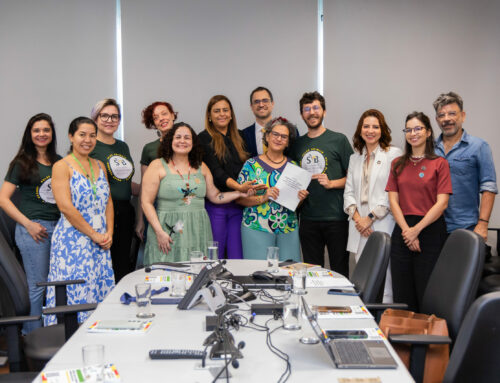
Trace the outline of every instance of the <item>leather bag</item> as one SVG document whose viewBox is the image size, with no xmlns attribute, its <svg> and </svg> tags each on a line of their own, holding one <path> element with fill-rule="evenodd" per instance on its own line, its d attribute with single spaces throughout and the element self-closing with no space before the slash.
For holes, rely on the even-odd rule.
<svg viewBox="0 0 500 383">
<path fill-rule="evenodd" d="M 430 315 L 415 313 L 411 311 L 402 310 L 386 309 L 382 315 L 379 325 L 380 328 L 387 337 L 391 334 L 410 334 L 415 335 L 420 334 L 448 336 L 447 321 L 434 315 Z M 427 350 L 425 363 L 424 378 L 423 383 L 435 383 L 442 382 L 449 359 L 449 345 L 430 345 Z M 410 356 L 410 345 L 400 344 L 392 344 L 403 363 L 409 368 Z"/>
</svg>

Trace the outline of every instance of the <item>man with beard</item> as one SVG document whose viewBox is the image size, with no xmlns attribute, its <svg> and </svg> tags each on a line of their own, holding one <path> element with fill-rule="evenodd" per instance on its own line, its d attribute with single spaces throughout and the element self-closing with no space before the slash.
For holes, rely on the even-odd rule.
<svg viewBox="0 0 500 383">
<path fill-rule="evenodd" d="M 497 191 L 495 168 L 490 147 L 483 139 L 469 135 L 462 127 L 466 115 L 463 109 L 463 100 L 459 95 L 453 92 L 441 94 L 433 104 L 436 112 L 436 120 L 443 133 L 436 140 L 436 154 L 447 159 L 449 163 L 453 188 L 453 193 L 450 197 L 448 207 L 444 212 L 448 232 L 461 228 L 472 230 L 480 235 L 486 240 L 489 220 Z M 478 197 L 481 192 L 482 198 Z"/>
<path fill-rule="evenodd" d="M 251 92 L 250 99 L 250 106 L 254 115 L 255 115 L 256 122 L 243 130 L 242 133 L 246 146 L 246 150 L 250 153 L 250 157 L 254 157 L 258 155 L 263 154 L 264 150 L 262 138 L 265 125 L 272 119 L 272 113 L 274 105 L 273 96 L 269 89 L 259 86 Z"/>
<path fill-rule="evenodd" d="M 347 216 L 343 210 L 343 196 L 350 156 L 353 152 L 351 145 L 345 135 L 326 129 L 323 124 L 323 120 L 326 114 L 325 100 L 323 96 L 317 92 L 311 92 L 303 95 L 300 101 L 300 110 L 302 117 L 308 128 L 308 133 L 297 139 L 292 149 L 292 157 L 299 162 L 301 167 L 313 174 L 311 183 L 308 189 L 310 194 L 305 200 L 300 211 L 299 233 L 304 261 L 324 266 L 324 250 L 326 244 L 331 269 L 348 277 L 348 264 L 349 256 L 346 250 L 348 235 L 348 227 Z"/>
</svg>

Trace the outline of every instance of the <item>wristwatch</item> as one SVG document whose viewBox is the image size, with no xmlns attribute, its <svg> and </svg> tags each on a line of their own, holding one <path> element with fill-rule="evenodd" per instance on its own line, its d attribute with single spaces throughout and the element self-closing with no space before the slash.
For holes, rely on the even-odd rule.
<svg viewBox="0 0 500 383">
<path fill-rule="evenodd" d="M 368 216 L 373 222 L 376 218 L 374 214 L 370 212 L 368 215 Z"/>
</svg>

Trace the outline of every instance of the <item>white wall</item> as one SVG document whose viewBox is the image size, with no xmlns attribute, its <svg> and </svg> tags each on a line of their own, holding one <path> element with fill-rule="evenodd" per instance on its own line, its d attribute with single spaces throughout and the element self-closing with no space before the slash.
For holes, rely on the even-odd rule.
<svg viewBox="0 0 500 383">
<path fill-rule="evenodd" d="M 354 0 L 350 1 L 324 1 L 325 80 L 324 88 L 328 111 L 327 124 L 329 128 L 343 132 L 351 139 L 362 111 L 374 107 L 383 112 L 393 132 L 393 143 L 403 148 L 404 138 L 402 131 L 406 115 L 414 110 L 424 111 L 431 119 L 436 136 L 440 131 L 434 119 L 435 115 L 432 103 L 440 93 L 452 90 L 462 95 L 467 116 L 464 127 L 469 133 L 486 139 L 492 148 L 497 170 L 497 176 L 500 177 L 500 156 L 496 151 L 500 143 L 495 115 L 498 108 L 498 93 L 500 89 L 500 1 L 475 0 Z M 500 201 L 497 200 L 490 226 L 500 226 Z"/>
<path fill-rule="evenodd" d="M 144 144 L 156 138 L 155 132 L 147 132 L 141 122 L 141 112 L 144 107 L 157 100 L 169 101 L 179 113 L 178 121 L 189 122 L 197 132 L 204 130 L 204 113 L 209 99 L 215 94 L 224 94 L 229 97 L 235 110 L 238 127 L 242 129 L 254 121 L 249 105 L 249 93 L 257 86 L 266 86 L 272 91 L 275 101 L 274 116 L 282 115 L 298 124 L 300 118 L 298 101 L 303 91 L 314 89 L 316 85 L 317 29 L 317 12 L 316 3 L 299 0 L 259 0 L 247 1 L 219 0 L 203 1 L 191 0 L 168 2 L 157 0 L 122 0 L 122 25 L 125 117 L 126 121 L 125 137 L 133 153 L 140 153 Z"/>
<path fill-rule="evenodd" d="M 49 113 L 53 118 L 56 125 L 59 153 L 65 153 L 69 147 L 67 136 L 68 126 L 72 119 L 81 115 L 89 115 L 92 107 L 98 100 L 106 96 L 114 97 L 116 93 L 115 50 L 115 0 L 60 1 L 59 0 L 0 0 L 0 114 L 2 118 L 1 128 L 0 177 L 4 177 L 9 164 L 19 147 L 24 130 L 30 117 L 41 112 Z"/>
</svg>

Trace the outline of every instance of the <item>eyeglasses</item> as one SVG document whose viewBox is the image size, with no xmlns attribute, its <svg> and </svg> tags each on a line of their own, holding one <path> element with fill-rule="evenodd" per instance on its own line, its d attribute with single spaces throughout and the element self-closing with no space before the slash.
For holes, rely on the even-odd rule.
<svg viewBox="0 0 500 383">
<path fill-rule="evenodd" d="M 112 122 L 116 122 L 120 120 L 121 117 L 120 114 L 114 114 L 100 113 L 99 116 L 102 122 L 106 122 L 110 120 L 110 118 Z"/>
<path fill-rule="evenodd" d="M 425 130 L 425 127 L 421 126 L 417 126 L 413 128 L 405 128 L 401 130 L 406 134 L 411 134 L 412 132 L 416 133 L 420 133 L 421 131 Z"/>
<path fill-rule="evenodd" d="M 260 99 L 253 100 L 253 105 L 257 105 L 256 106 L 260 104 L 268 104 L 272 101 L 268 98 L 263 98 L 265 99 L 262 99 L 258 100 Z"/>
<path fill-rule="evenodd" d="M 458 113 L 456 111 L 452 111 L 450 112 L 444 113 L 444 112 L 437 114 L 437 118 L 440 119 L 442 119 L 448 116 L 452 118 L 453 118 L 457 117 Z"/>
<path fill-rule="evenodd" d="M 289 137 L 289 136 L 285 134 L 281 134 L 277 132 L 273 131 L 271 131 L 270 134 L 276 139 L 280 138 L 284 141 L 287 141 Z"/>
<path fill-rule="evenodd" d="M 317 105 L 312 105 L 314 106 L 307 106 L 303 107 L 303 112 L 306 113 L 310 113 L 312 110 L 316 112 L 321 110 L 321 106 Z"/>
</svg>

